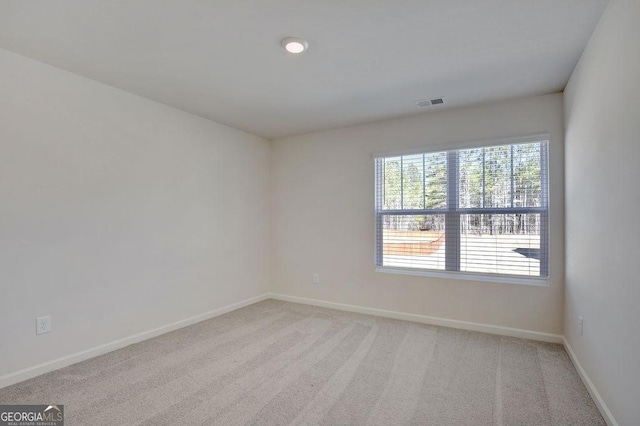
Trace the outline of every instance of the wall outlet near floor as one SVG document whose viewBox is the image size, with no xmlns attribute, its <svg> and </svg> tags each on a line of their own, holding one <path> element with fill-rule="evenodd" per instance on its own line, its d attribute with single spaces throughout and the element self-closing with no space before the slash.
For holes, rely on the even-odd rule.
<svg viewBox="0 0 640 426">
<path fill-rule="evenodd" d="M 319 273 L 313 273 L 312 278 L 312 283 L 318 284 L 320 282 L 320 278 Z"/>
<path fill-rule="evenodd" d="M 36 318 L 36 334 L 38 335 L 47 333 L 51 332 L 51 317 L 49 316 L 42 316 L 44 317 L 40 317 Z"/>
<path fill-rule="evenodd" d="M 584 327 L 583 320 L 583 319 L 580 315 L 579 318 L 579 332 L 582 337 L 583 333 Z"/>
</svg>

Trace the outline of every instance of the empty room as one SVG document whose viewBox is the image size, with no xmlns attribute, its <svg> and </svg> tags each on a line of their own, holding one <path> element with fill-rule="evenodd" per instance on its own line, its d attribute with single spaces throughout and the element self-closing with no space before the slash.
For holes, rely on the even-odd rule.
<svg viewBox="0 0 640 426">
<path fill-rule="evenodd" d="M 0 425 L 445 425 L 640 425 L 640 279 L 636 268 L 640 255 L 640 46 L 640 0 L 365 0 L 343 1 L 279 0 L 54 0 L 46 1 L 0 0 Z"/>
</svg>

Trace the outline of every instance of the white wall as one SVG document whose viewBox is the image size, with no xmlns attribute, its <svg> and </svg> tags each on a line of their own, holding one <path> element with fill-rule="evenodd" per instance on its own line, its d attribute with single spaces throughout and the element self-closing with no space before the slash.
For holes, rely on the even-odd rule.
<svg viewBox="0 0 640 426">
<path fill-rule="evenodd" d="M 0 49 L 0 376 L 8 373 L 219 308 L 267 292 L 268 268 L 269 146 L 265 140 L 19 56 Z M 35 316 L 52 314 L 53 333 L 35 337 Z"/>
<path fill-rule="evenodd" d="M 455 109 L 272 141 L 271 161 L 272 179 L 272 267 L 274 291 L 282 294 L 409 313 L 558 334 L 563 334 L 563 282 L 564 266 L 563 153 L 562 94 L 550 95 L 460 109 Z M 550 132 L 551 282 L 550 287 L 541 287 L 385 274 L 374 272 L 374 162 L 371 153 L 458 142 L 528 135 Z M 311 284 L 312 272 L 320 273 L 321 284 Z"/>
<path fill-rule="evenodd" d="M 640 222 L 638 218 L 640 207 L 640 77 L 640 1 L 613 0 L 609 4 L 565 91 L 566 151 L 566 284 L 565 335 L 583 367 L 620 425 L 637 425 L 640 420 L 640 275 L 637 270 L 640 259 Z M 580 335 L 578 329 L 578 316 L 584 317 L 584 335 Z"/>
</svg>

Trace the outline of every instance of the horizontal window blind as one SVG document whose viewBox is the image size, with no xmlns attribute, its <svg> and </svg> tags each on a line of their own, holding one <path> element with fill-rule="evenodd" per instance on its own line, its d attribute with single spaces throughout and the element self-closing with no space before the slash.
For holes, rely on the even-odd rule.
<svg viewBox="0 0 640 426">
<path fill-rule="evenodd" d="M 382 267 L 538 277 L 548 277 L 548 177 L 547 140 L 496 146 L 376 158 L 376 265 Z"/>
</svg>

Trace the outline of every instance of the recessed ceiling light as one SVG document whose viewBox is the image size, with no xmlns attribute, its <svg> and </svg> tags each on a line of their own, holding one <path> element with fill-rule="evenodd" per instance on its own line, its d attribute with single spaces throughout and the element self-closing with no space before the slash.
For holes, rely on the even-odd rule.
<svg viewBox="0 0 640 426">
<path fill-rule="evenodd" d="M 281 40 L 281 45 L 289 52 L 293 54 L 298 54 L 304 52 L 308 48 L 308 44 L 305 40 L 295 37 L 288 37 Z"/>
</svg>

